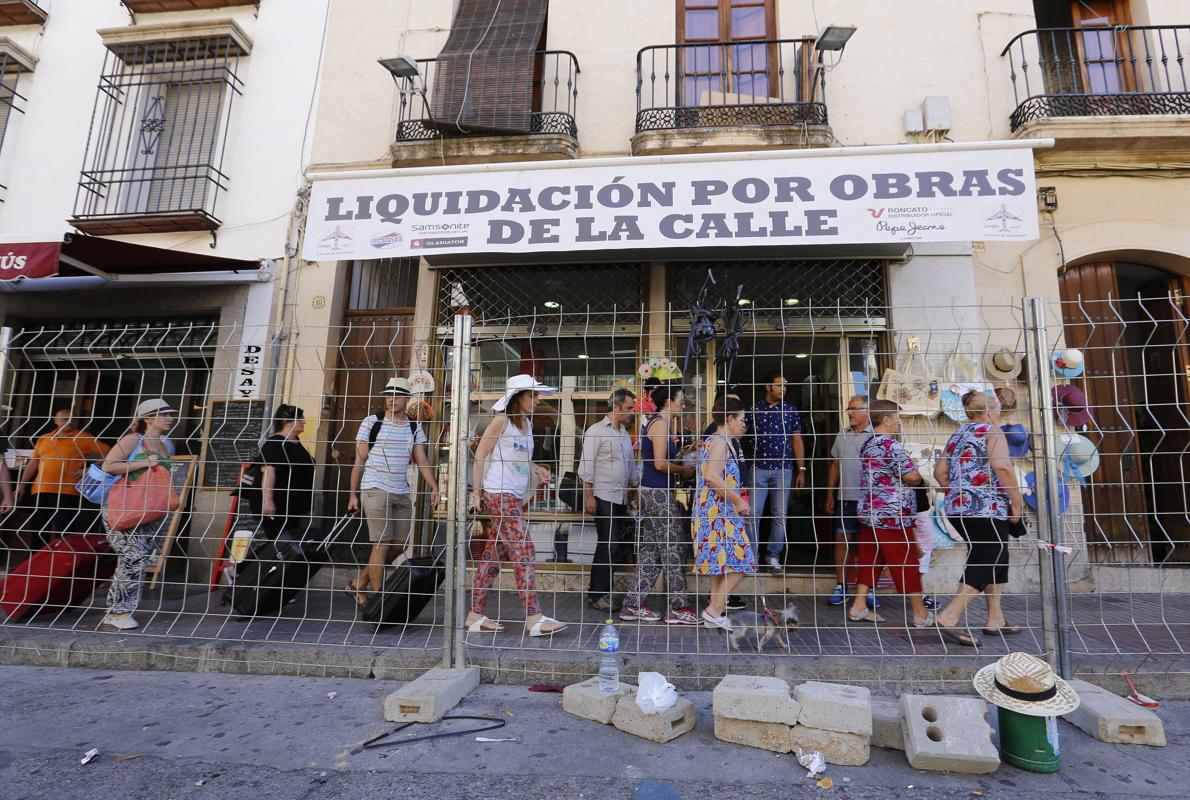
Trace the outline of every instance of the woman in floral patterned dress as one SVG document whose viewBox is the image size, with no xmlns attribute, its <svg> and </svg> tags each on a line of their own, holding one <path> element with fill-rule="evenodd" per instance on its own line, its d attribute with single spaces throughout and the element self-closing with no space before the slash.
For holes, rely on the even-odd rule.
<svg viewBox="0 0 1190 800">
<path fill-rule="evenodd" d="M 743 408 L 738 400 L 724 395 L 717 400 L 711 412 L 716 431 L 703 442 L 700 452 L 692 514 L 695 535 L 696 569 L 699 575 L 710 576 L 711 592 L 709 601 L 701 616 L 706 627 L 731 630 L 726 614 L 727 598 L 744 574 L 756 573 L 756 556 L 748 535 L 749 504 L 740 494 L 740 472 L 735 443 L 746 431 Z"/>
<path fill-rule="evenodd" d="M 1017 634 L 1021 628 L 1006 623 L 1001 604 L 1001 592 L 1008 579 L 1008 525 L 1020 521 L 1024 500 L 1017 485 L 1006 438 L 999 427 L 1000 403 L 993 395 L 973 390 L 963 396 L 963 405 L 969 419 L 949 440 L 935 470 L 935 476 L 940 486 L 948 488 L 942 507 L 952 525 L 970 544 L 966 565 L 958 592 L 944 610 L 937 615 L 937 624 L 952 641 L 967 645 L 979 645 L 979 640 L 958 627 L 967 605 L 978 594 L 985 593 L 988 619 L 982 633 L 989 636 Z"/>
</svg>

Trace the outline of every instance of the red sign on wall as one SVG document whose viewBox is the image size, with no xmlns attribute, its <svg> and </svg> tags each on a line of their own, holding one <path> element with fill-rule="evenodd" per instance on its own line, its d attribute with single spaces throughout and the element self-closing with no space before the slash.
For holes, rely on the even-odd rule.
<svg viewBox="0 0 1190 800">
<path fill-rule="evenodd" d="M 29 278 L 41 278 L 54 276 L 58 273 L 61 242 L 41 243 L 0 244 L 0 281 L 11 281 L 22 277 Z"/>
</svg>

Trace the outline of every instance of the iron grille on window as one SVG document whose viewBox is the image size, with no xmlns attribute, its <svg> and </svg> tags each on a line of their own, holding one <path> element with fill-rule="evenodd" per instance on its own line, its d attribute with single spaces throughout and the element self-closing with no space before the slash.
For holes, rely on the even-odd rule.
<svg viewBox="0 0 1190 800">
<path fill-rule="evenodd" d="M 24 113 L 25 97 L 18 92 L 18 82 L 23 73 L 32 71 L 32 57 L 9 43 L 0 43 L 0 146 L 1 148 L 14 112 Z M 0 192 L 7 188 L 0 183 Z M 0 202 L 5 199 L 0 193 Z"/>
<path fill-rule="evenodd" d="M 162 320 L 128 320 L 32 325 L 19 329 L 13 336 L 11 352 L 30 362 L 52 361 L 64 365 L 103 360 L 123 359 L 130 356 L 148 358 L 214 355 L 219 333 L 213 319 L 205 318 Z"/>
<path fill-rule="evenodd" d="M 448 325 L 459 306 L 469 307 L 478 324 L 499 324 L 503 321 L 534 319 L 547 326 L 564 324 L 571 315 L 583 325 L 641 325 L 644 282 L 644 270 L 641 264 L 579 264 L 575 265 L 466 268 L 446 268 L 439 271 L 438 294 L 438 324 Z"/>
<path fill-rule="evenodd" d="M 348 292 L 347 309 L 353 311 L 410 308 L 416 304 L 416 297 L 419 263 L 419 258 L 392 258 L 351 262 L 350 281 Z"/>
<path fill-rule="evenodd" d="M 884 262 L 879 260 L 859 260 L 839 259 L 798 261 L 717 261 L 672 263 L 669 268 L 671 308 L 685 311 L 698 296 L 711 270 L 721 295 L 735 303 L 737 286 L 742 286 L 741 304 L 753 313 L 757 327 L 782 327 L 803 325 L 811 319 L 834 319 L 875 324 L 886 318 L 887 298 Z"/>
<path fill-rule="evenodd" d="M 90 136 L 71 224 L 86 233 L 101 234 L 217 229 L 221 223 L 215 212 L 217 197 L 229 184 L 223 169 L 225 142 L 233 98 L 244 90 L 238 71 L 240 57 L 247 53 L 246 41 L 233 26 L 228 33 L 181 40 L 109 44 L 93 113 Z"/>
</svg>

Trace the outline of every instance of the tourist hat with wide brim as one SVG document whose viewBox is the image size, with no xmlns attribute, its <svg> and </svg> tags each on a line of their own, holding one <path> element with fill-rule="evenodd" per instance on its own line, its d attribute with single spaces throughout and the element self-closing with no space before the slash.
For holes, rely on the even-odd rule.
<svg viewBox="0 0 1190 800">
<path fill-rule="evenodd" d="M 985 354 L 984 361 L 984 366 L 987 373 L 992 379 L 1006 381 L 1014 380 L 1022 373 L 1023 359 L 1021 355 L 1012 351 L 1006 347 L 1001 347 L 996 351 Z"/>
<path fill-rule="evenodd" d="M 1067 682 L 1056 676 L 1048 663 L 1034 656 L 1015 651 L 978 670 L 973 680 L 976 691 L 987 701 L 999 707 L 1029 716 L 1054 717 L 1070 713 L 1080 706 L 1080 698 Z"/>
<path fill-rule="evenodd" d="M 1085 436 L 1078 434 L 1062 434 L 1058 438 L 1059 457 L 1067 457 L 1079 477 L 1086 478 L 1093 474 L 1098 468 L 1100 464 L 1100 455 L 1095 444 Z"/>
<path fill-rule="evenodd" d="M 1054 387 L 1053 394 L 1057 413 L 1064 424 L 1074 427 L 1092 424 L 1093 420 L 1087 407 L 1087 399 L 1085 394 L 1079 387 L 1068 384 L 1064 384 Z"/>
<path fill-rule="evenodd" d="M 1075 348 L 1068 348 L 1054 354 L 1052 358 L 1053 367 L 1056 373 L 1064 377 L 1077 377 L 1083 374 L 1085 366 L 1083 352 Z"/>
<path fill-rule="evenodd" d="M 1024 501 L 1028 507 L 1034 511 L 1038 511 L 1038 494 L 1040 490 L 1037 485 L 1035 472 L 1030 471 L 1024 478 L 1023 482 L 1017 483 L 1021 488 Z M 1070 500 L 1070 489 L 1065 481 L 1058 481 L 1058 507 L 1059 513 L 1065 513 L 1068 508 Z"/>
<path fill-rule="evenodd" d="M 530 390 L 543 395 L 552 394 L 558 391 L 555 387 L 544 385 L 528 374 L 521 374 L 510 377 L 507 381 L 504 395 L 493 404 L 492 410 L 496 412 L 504 411 L 512 397 L 521 392 Z"/>
<path fill-rule="evenodd" d="M 137 407 L 134 415 L 136 419 L 140 419 L 163 414 L 176 414 L 177 412 L 168 401 L 160 398 L 156 398 L 143 401 Z"/>
<path fill-rule="evenodd" d="M 1018 423 L 1002 424 L 1001 429 L 1004 433 L 1008 446 L 1010 458 L 1020 458 L 1026 455 L 1030 449 L 1029 433 L 1024 425 Z"/>
<path fill-rule="evenodd" d="M 400 377 L 393 377 L 387 381 L 386 385 L 382 393 L 383 395 L 402 396 L 411 396 L 411 390 L 407 379 Z"/>
</svg>

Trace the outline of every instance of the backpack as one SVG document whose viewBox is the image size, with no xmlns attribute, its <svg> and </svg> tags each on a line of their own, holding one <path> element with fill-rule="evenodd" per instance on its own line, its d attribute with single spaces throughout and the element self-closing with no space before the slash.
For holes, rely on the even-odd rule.
<svg viewBox="0 0 1190 800">
<path fill-rule="evenodd" d="M 373 424 L 370 430 L 368 439 L 369 451 L 375 444 L 382 428 L 386 412 L 382 410 L 375 413 L 376 420 Z M 409 423 L 411 436 L 416 444 L 417 421 L 413 420 L 408 420 Z"/>
</svg>

